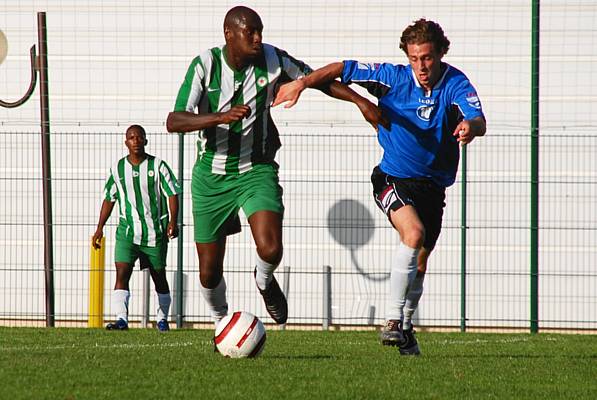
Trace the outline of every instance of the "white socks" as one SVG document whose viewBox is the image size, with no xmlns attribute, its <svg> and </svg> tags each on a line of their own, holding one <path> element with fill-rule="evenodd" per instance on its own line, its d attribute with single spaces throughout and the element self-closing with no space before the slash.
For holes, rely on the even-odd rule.
<svg viewBox="0 0 597 400">
<path fill-rule="evenodd" d="M 114 311 L 116 315 L 116 320 L 122 319 L 128 323 L 128 307 L 130 296 L 130 290 L 114 289 L 112 299 L 112 304 Z"/>
<path fill-rule="evenodd" d="M 390 277 L 390 293 L 386 319 L 403 320 L 403 310 L 405 305 L 407 294 L 411 285 L 417 274 L 417 261 L 419 250 L 411 248 L 401 242 L 394 256 Z"/>
<path fill-rule="evenodd" d="M 226 285 L 224 277 L 222 277 L 220 282 L 215 288 L 211 289 L 203 287 L 200 282 L 200 290 L 205 300 L 211 309 L 212 315 L 217 322 L 226 316 L 228 312 L 228 306 L 226 298 Z"/>
<path fill-rule="evenodd" d="M 410 329 L 412 322 L 412 317 L 414 313 L 417 308 L 418 304 L 423 292 L 423 282 L 426 275 L 422 273 L 418 273 L 416 276 L 409 289 L 406 297 L 406 301 L 404 307 L 404 316 L 403 329 Z"/>
<path fill-rule="evenodd" d="M 262 290 L 266 289 L 273 278 L 273 271 L 277 268 L 278 264 L 270 264 L 261 259 L 257 253 L 256 256 L 256 274 L 255 278 L 257 286 Z"/>
<path fill-rule="evenodd" d="M 167 321 L 170 307 L 172 299 L 170 293 L 157 293 L 156 291 L 158 300 L 158 307 L 156 317 L 156 323 L 163 319 Z"/>
</svg>

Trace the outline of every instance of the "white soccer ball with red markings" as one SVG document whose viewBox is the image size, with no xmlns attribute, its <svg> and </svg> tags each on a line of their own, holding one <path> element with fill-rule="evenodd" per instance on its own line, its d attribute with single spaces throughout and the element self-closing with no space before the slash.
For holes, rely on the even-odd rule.
<svg viewBox="0 0 597 400">
<path fill-rule="evenodd" d="M 235 358 L 251 358 L 259 356 L 264 348 L 266 340 L 266 331 L 262 322 L 254 315 L 248 312 L 242 311 L 237 311 L 226 316 L 217 324 L 214 338 L 215 344 L 219 352 L 226 357 Z"/>
</svg>

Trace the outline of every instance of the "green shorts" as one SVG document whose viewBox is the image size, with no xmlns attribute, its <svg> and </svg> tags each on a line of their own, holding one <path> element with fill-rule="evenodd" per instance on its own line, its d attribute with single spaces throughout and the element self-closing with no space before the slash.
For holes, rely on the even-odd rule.
<svg viewBox="0 0 597 400">
<path fill-rule="evenodd" d="M 165 239 L 160 242 L 157 246 L 151 247 L 133 244 L 130 240 L 116 240 L 114 259 L 116 263 L 121 263 L 134 264 L 139 258 L 141 270 L 149 267 L 157 271 L 165 268 L 168 245 L 168 241 Z"/>
<path fill-rule="evenodd" d="M 257 164 L 250 171 L 237 175 L 219 175 L 203 170 L 197 162 L 194 167 L 191 186 L 192 190 L 194 229 L 194 241 L 200 243 L 212 243 L 224 236 L 241 231 L 237 213 L 242 208 L 247 218 L 257 211 L 268 210 L 283 214 L 284 210 L 282 199 L 283 190 L 279 184 L 277 164 Z"/>
</svg>

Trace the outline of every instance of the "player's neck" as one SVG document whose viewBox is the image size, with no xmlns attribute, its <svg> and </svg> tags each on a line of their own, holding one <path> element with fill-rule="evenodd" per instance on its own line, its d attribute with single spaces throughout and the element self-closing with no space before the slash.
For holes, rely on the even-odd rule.
<svg viewBox="0 0 597 400">
<path fill-rule="evenodd" d="M 232 52 L 229 46 L 225 45 L 223 50 L 224 54 L 224 58 L 229 67 L 236 71 L 241 71 L 245 68 L 250 64 L 250 60 L 246 59 Z"/>
<path fill-rule="evenodd" d="M 140 164 L 147 158 L 146 153 L 135 154 L 133 153 L 129 153 L 129 155 L 127 157 L 128 161 L 133 165 L 136 166 Z"/>
<path fill-rule="evenodd" d="M 441 61 L 439 71 L 437 75 L 433 80 L 434 81 L 430 81 L 428 85 L 424 85 L 420 82 L 418 83 L 422 86 L 421 87 L 426 94 L 431 93 L 435 86 L 440 80 L 444 74 L 447 68 L 447 65 Z"/>
</svg>

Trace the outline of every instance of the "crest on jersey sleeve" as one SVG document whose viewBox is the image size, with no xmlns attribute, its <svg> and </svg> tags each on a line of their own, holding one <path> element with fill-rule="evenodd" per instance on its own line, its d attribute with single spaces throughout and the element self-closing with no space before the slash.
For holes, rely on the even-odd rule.
<svg viewBox="0 0 597 400">
<path fill-rule="evenodd" d="M 381 64 L 379 63 L 359 63 L 361 62 L 357 63 L 357 69 L 366 70 L 376 70 L 380 68 Z"/>
<path fill-rule="evenodd" d="M 466 99 L 467 103 L 472 107 L 478 109 L 482 108 L 481 107 L 481 104 L 477 94 L 478 93 L 472 92 L 468 93 L 467 92 Z"/>
</svg>

